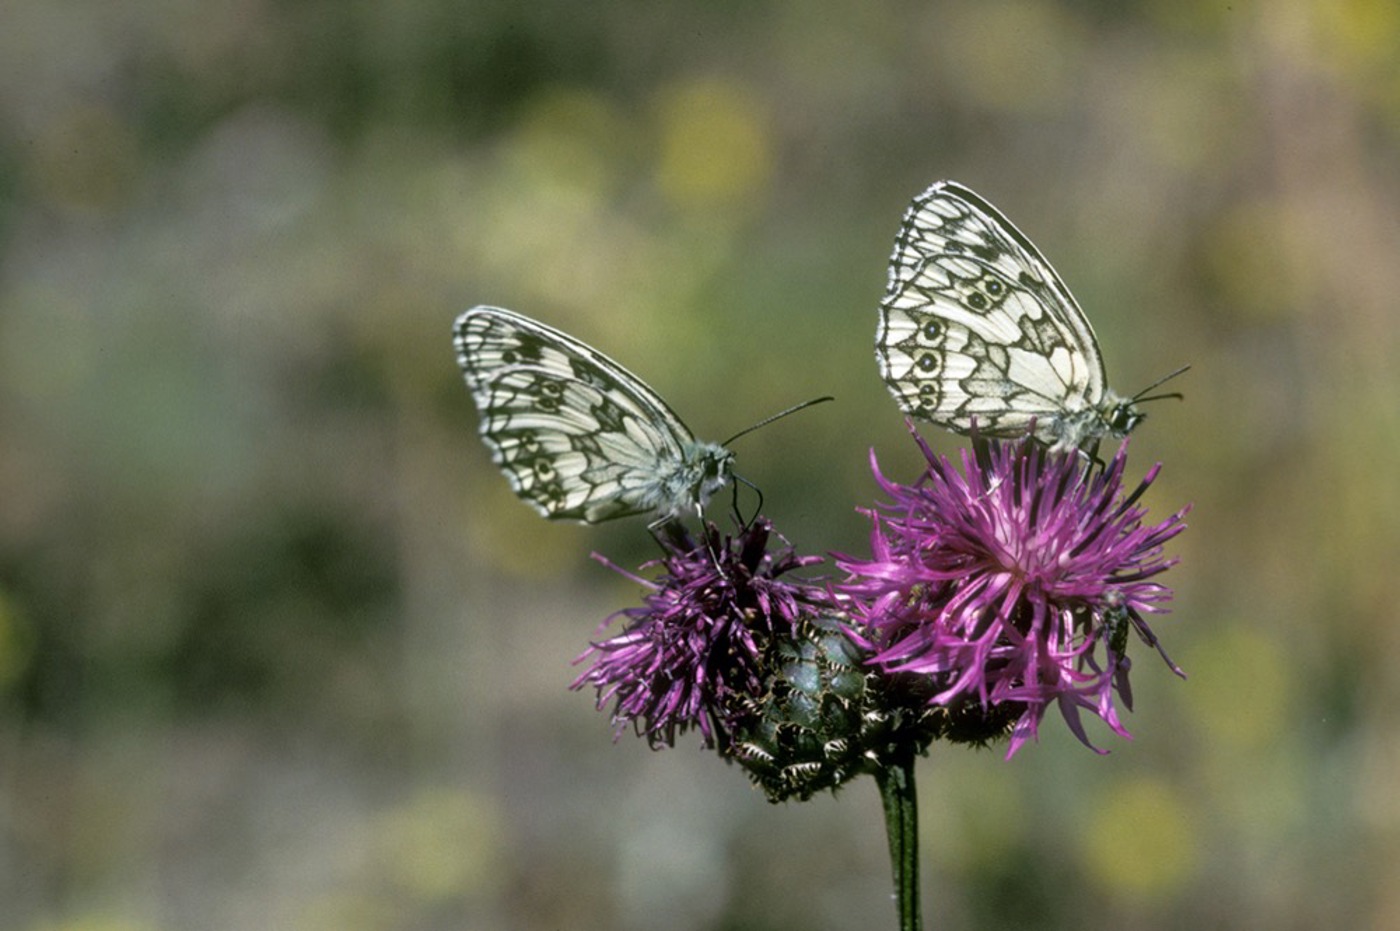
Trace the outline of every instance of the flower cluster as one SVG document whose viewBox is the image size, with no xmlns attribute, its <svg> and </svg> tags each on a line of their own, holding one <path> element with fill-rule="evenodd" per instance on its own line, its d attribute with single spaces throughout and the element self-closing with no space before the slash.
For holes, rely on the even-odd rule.
<svg viewBox="0 0 1400 931">
<path fill-rule="evenodd" d="M 1161 470 L 1155 465 L 1135 487 L 1126 487 L 1127 442 L 1105 463 L 1076 452 L 1054 453 L 1032 440 L 995 443 L 977 438 L 957 463 L 934 452 L 914 433 L 927 467 L 912 485 L 889 480 L 871 455 L 875 479 L 889 500 L 872 510 L 871 557 L 836 556 L 848 578 L 837 587 L 794 579 L 788 573 L 822 560 L 798 555 L 785 543 L 771 552 L 772 524 L 760 518 L 728 537 L 706 522 L 698 540 L 674 520 L 661 526 L 662 557 L 642 568 L 659 570 L 652 581 L 614 567 L 650 590 L 643 606 L 622 610 L 603 623 L 625 618 L 623 630 L 590 646 L 576 661 L 592 661 L 572 687 L 595 687 L 600 709 L 610 702 L 617 733 L 630 725 L 654 746 L 670 746 L 686 729 L 699 729 L 705 745 L 742 764 L 772 799 L 803 797 L 879 767 L 894 755 L 921 752 L 932 738 L 977 745 L 1009 737 L 1008 758 L 1036 736 L 1046 711 L 1054 703 L 1074 735 L 1095 751 L 1080 716 L 1086 710 L 1127 738 L 1117 706 L 1132 708 L 1127 651 L 1131 634 L 1156 649 L 1174 672 L 1181 674 L 1161 650 L 1145 616 L 1163 612 L 1172 592 L 1157 578 L 1175 563 L 1163 546 L 1185 528 L 1186 508 L 1153 525 L 1138 502 Z"/>
<path fill-rule="evenodd" d="M 850 577 L 842 587 L 856 628 L 874 652 L 870 662 L 887 672 L 926 675 L 936 688 L 930 701 L 956 712 L 971 705 L 1016 712 L 1007 757 L 1036 736 L 1044 712 L 1053 700 L 1076 737 L 1092 748 L 1078 714 L 1085 708 L 1122 736 L 1129 737 L 1115 710 L 1114 693 L 1131 709 L 1125 652 L 1129 627 L 1150 645 L 1158 645 L 1143 616 L 1162 611 L 1172 592 L 1154 579 L 1176 562 L 1163 556 L 1163 545 L 1184 529 L 1185 508 L 1156 525 L 1143 526 L 1145 511 L 1136 503 L 1160 470 L 1155 466 L 1132 492 L 1124 494 L 1127 441 L 1108 463 L 1097 465 L 1079 453 L 1051 454 L 1032 441 L 997 444 L 975 441 L 976 459 L 963 452 L 960 472 L 948 458 L 935 455 L 915 433 L 928 468 L 913 486 L 887 480 L 871 456 L 876 480 L 891 500 L 872 513 L 871 559 L 837 558 Z"/>
<path fill-rule="evenodd" d="M 759 518 L 724 540 L 709 523 L 698 542 L 673 522 L 660 539 L 665 555 L 642 568 L 662 570 L 653 582 L 612 567 L 650 589 L 643 606 L 616 613 L 627 621 L 621 633 L 592 645 L 578 660 L 593 663 L 572 685 L 595 687 L 600 709 L 611 699 L 618 734 L 629 724 L 655 746 L 672 746 L 677 735 L 694 726 L 724 759 L 738 763 L 773 802 L 807 798 L 921 751 L 952 726 L 949 714 L 927 704 L 928 686 L 915 677 L 887 675 L 868 664 L 870 651 L 850 630 L 849 619 L 827 585 L 786 577 L 793 570 L 821 562 L 820 557 L 799 557 L 787 545 L 771 553 L 772 524 Z"/>
</svg>

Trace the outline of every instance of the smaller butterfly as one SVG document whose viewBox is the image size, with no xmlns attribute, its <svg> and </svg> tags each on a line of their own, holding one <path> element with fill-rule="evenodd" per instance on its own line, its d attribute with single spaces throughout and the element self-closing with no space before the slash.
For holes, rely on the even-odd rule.
<svg viewBox="0 0 1400 931">
<path fill-rule="evenodd" d="M 658 524 L 683 513 L 700 514 L 711 495 L 734 479 L 732 454 L 725 445 L 699 441 L 665 401 L 638 377 L 602 353 L 567 334 L 519 314 L 498 307 L 478 306 L 462 314 L 455 323 L 456 354 L 481 416 L 480 433 L 515 494 L 550 519 L 570 519 L 591 523 L 638 514 L 656 514 Z M 817 402 L 812 401 L 783 412 L 777 417 Z"/>
<path fill-rule="evenodd" d="M 940 181 L 914 200 L 903 219 L 890 263 L 888 288 L 881 304 L 875 349 L 881 376 L 900 407 L 910 415 L 967 435 L 973 428 L 986 437 L 1016 437 L 1030 433 L 1056 450 L 1080 449 L 1107 435 L 1124 437 L 1145 417 L 1136 404 L 1174 395 L 1142 396 L 1186 368 L 1176 371 L 1128 399 L 1108 389 L 1101 353 L 1090 323 L 1064 283 L 1035 246 L 991 204 L 957 182 Z"/>
</svg>

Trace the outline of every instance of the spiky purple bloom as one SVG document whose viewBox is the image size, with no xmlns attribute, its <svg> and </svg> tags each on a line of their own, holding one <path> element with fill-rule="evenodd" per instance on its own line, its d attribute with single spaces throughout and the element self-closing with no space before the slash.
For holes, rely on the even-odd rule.
<svg viewBox="0 0 1400 931">
<path fill-rule="evenodd" d="M 619 734 L 629 724 L 654 746 L 672 746 L 677 734 L 698 726 L 707 747 L 729 747 L 728 711 L 762 694 L 765 674 L 760 662 L 773 638 L 790 636 L 798 617 L 832 608 L 825 587 L 779 578 L 792 570 L 822 561 L 821 556 L 798 557 L 790 547 L 768 552 L 772 524 L 760 518 L 735 536 L 722 538 L 713 525 L 705 524 L 704 539 L 697 541 L 671 524 L 672 534 L 661 541 L 666 555 L 643 566 L 664 570 L 654 582 L 607 564 L 650 590 L 643 607 L 625 609 L 604 620 L 600 633 L 617 617 L 628 619 L 623 631 L 591 646 L 575 662 L 592 659 L 592 665 L 571 687 L 595 686 L 599 709 L 613 699 L 612 717 Z"/>
<path fill-rule="evenodd" d="M 1079 719 L 1080 708 L 1090 710 L 1121 736 L 1130 737 L 1116 713 L 1114 693 L 1131 709 L 1126 643 L 1129 626 L 1149 645 L 1158 646 L 1142 615 L 1164 611 L 1172 591 L 1154 579 L 1177 561 L 1163 557 L 1163 545 L 1185 528 L 1186 507 L 1157 525 L 1143 526 L 1146 510 L 1136 504 L 1161 469 L 1155 465 L 1133 492 L 1125 494 L 1126 440 L 1110 462 L 1096 466 L 1077 453 L 1053 455 L 1032 442 L 976 443 L 977 457 L 962 452 L 961 473 L 948 458 L 937 455 L 914 433 L 929 466 L 918 482 L 909 486 L 886 479 L 871 453 L 875 478 L 891 501 L 872 512 L 871 559 L 837 558 L 837 564 L 851 575 L 841 587 L 856 626 L 875 653 L 870 661 L 887 672 L 928 674 L 938 690 L 930 702 L 960 709 L 975 701 L 984 708 L 1019 709 L 1006 757 L 1036 736 L 1046 708 L 1055 701 L 1074 735 L 1095 751 Z"/>
</svg>

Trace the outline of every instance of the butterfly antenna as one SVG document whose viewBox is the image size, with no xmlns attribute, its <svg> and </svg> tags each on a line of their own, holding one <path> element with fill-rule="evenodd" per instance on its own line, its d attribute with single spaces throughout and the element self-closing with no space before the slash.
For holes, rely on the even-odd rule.
<svg viewBox="0 0 1400 931">
<path fill-rule="evenodd" d="M 834 396 L 825 396 L 800 403 L 768 417 L 763 420 L 744 429 L 724 441 L 723 446 L 727 446 L 739 438 L 784 417 L 820 403 L 834 400 Z"/>
<path fill-rule="evenodd" d="M 1192 367 L 1188 364 L 1181 367 L 1149 385 L 1133 396 L 1131 400 L 1135 402 L 1144 402 L 1170 398 L 1182 399 L 1183 395 L 1179 392 L 1166 393 L 1157 395 L 1147 396 L 1148 393 L 1168 381 L 1186 372 Z"/>
</svg>

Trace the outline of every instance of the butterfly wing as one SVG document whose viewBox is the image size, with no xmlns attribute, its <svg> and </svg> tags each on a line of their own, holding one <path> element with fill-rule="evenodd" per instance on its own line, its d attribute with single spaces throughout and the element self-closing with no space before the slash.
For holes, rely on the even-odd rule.
<svg viewBox="0 0 1400 931">
<path fill-rule="evenodd" d="M 1039 439 L 1076 446 L 1081 433 L 1092 433 L 1106 399 L 1104 366 L 1090 325 L 1066 286 L 1034 245 L 1003 215 L 974 192 L 954 182 L 942 180 L 915 199 L 904 217 L 891 261 L 887 292 L 882 301 L 876 347 L 881 376 L 905 413 L 967 434 L 975 422 L 980 433 L 996 437 L 1023 436 L 1034 419 Z"/>
<path fill-rule="evenodd" d="M 481 305 L 462 314 L 454 325 L 457 357 L 481 415 L 480 433 L 516 494 L 548 518 L 592 522 L 656 511 L 674 513 L 703 499 L 714 488 L 702 484 L 707 469 L 724 475 L 710 477 L 720 485 L 727 479 L 728 453 L 718 446 L 698 443 L 686 426 L 654 391 L 615 361 L 571 336 L 511 311 Z"/>
</svg>

